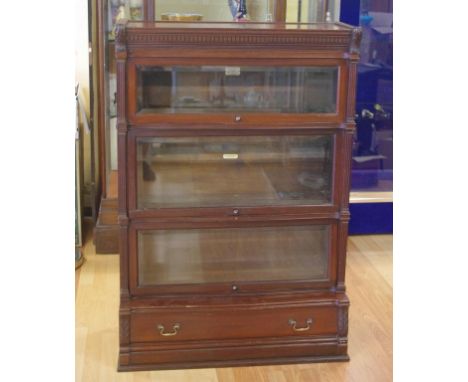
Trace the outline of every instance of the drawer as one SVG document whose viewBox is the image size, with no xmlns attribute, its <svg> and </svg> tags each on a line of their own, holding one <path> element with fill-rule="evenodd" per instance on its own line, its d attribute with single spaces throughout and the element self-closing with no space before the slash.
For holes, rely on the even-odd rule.
<svg viewBox="0 0 468 382">
<path fill-rule="evenodd" d="M 249 338 L 324 335 L 337 335 L 337 306 L 332 304 L 323 306 L 291 307 L 277 307 L 227 308 L 193 309 L 187 308 L 173 309 L 148 313 L 132 313 L 130 332 L 131 342 L 185 341 L 190 340 L 226 339 Z"/>
</svg>

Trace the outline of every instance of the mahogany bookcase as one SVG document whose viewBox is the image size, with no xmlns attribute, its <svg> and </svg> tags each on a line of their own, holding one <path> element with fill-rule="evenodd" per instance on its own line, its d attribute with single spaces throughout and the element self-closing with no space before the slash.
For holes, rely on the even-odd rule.
<svg viewBox="0 0 468 382">
<path fill-rule="evenodd" d="M 354 119 L 356 70 L 361 30 L 341 24 L 127 22 L 121 21 L 116 31 L 117 120 L 118 138 L 118 215 L 120 235 L 120 339 L 119 370 L 138 370 L 347 360 L 348 299 L 345 293 L 346 248 L 349 216 L 349 179 Z"/>
</svg>

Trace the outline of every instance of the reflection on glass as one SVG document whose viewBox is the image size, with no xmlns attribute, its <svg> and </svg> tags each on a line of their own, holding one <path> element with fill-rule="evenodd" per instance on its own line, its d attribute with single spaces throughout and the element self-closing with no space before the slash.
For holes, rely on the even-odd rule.
<svg viewBox="0 0 468 382">
<path fill-rule="evenodd" d="M 138 66 L 138 112 L 143 113 L 192 113 L 235 112 L 296 113 L 336 113 L 338 67 L 234 67 L 214 66 L 152 67 Z"/>
<path fill-rule="evenodd" d="M 109 35 L 110 40 L 115 40 L 115 26 L 118 20 L 124 19 L 133 20 L 143 20 L 143 0 L 109 0 L 108 7 L 108 15 L 107 28 Z"/>
<path fill-rule="evenodd" d="M 279 205 L 323 204 L 331 202 L 332 178 L 332 136 L 272 136 L 268 137 L 250 136 L 233 137 L 147 138 L 139 138 L 137 145 L 137 205 L 139 209 L 175 207 L 246 206 Z"/>
<path fill-rule="evenodd" d="M 176 1 L 172 0 L 155 0 L 156 18 L 157 21 L 163 20 L 180 21 L 208 21 L 229 22 L 238 19 L 254 21 L 259 22 L 272 21 L 274 17 L 275 0 L 180 0 Z M 239 13 L 246 16 L 240 18 Z"/>
<path fill-rule="evenodd" d="M 328 274 L 328 258 L 329 226 L 316 226 L 271 227 L 239 228 L 161 230 L 143 231 L 138 232 L 138 245 L 139 285 L 191 284 L 204 283 L 281 280 L 305 280 L 314 281 L 326 279 Z"/>
<path fill-rule="evenodd" d="M 143 20 L 143 0 L 130 0 L 129 3 L 129 11 L 130 19 L 133 20 Z"/>
<path fill-rule="evenodd" d="M 335 14 L 339 14 L 339 9 L 340 5 L 338 0 L 286 0 L 286 21 L 289 22 L 309 23 L 314 22 L 324 22 L 338 19 Z"/>
</svg>

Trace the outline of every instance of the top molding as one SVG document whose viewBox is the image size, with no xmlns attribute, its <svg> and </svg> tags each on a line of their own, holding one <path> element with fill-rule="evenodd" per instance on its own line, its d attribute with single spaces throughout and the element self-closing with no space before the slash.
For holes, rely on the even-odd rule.
<svg viewBox="0 0 468 382">
<path fill-rule="evenodd" d="M 289 50 L 300 49 L 338 51 L 356 55 L 359 51 L 361 36 L 361 30 L 341 23 L 331 24 L 300 24 L 246 23 L 199 23 L 165 22 L 156 23 L 128 22 L 123 20 L 118 23 L 116 38 L 116 52 L 122 52 L 128 49 L 148 48 L 149 46 L 161 48 L 167 47 L 196 48 L 204 47 L 209 48 L 234 48 L 267 49 L 272 47 Z"/>
</svg>

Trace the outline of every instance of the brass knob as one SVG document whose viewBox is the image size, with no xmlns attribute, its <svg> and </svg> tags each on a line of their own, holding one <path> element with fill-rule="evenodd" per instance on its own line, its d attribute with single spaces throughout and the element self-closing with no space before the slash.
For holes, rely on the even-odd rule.
<svg viewBox="0 0 468 382">
<path fill-rule="evenodd" d="M 232 214 L 235 216 L 239 216 L 240 214 L 240 210 L 238 209 L 233 209 Z"/>
<path fill-rule="evenodd" d="M 241 120 L 241 116 L 237 115 L 236 117 L 235 115 L 235 122 L 240 122 Z"/>
<path fill-rule="evenodd" d="M 233 285 L 232 288 L 233 291 L 237 291 L 238 290 L 238 286 L 237 285 Z"/>
</svg>

